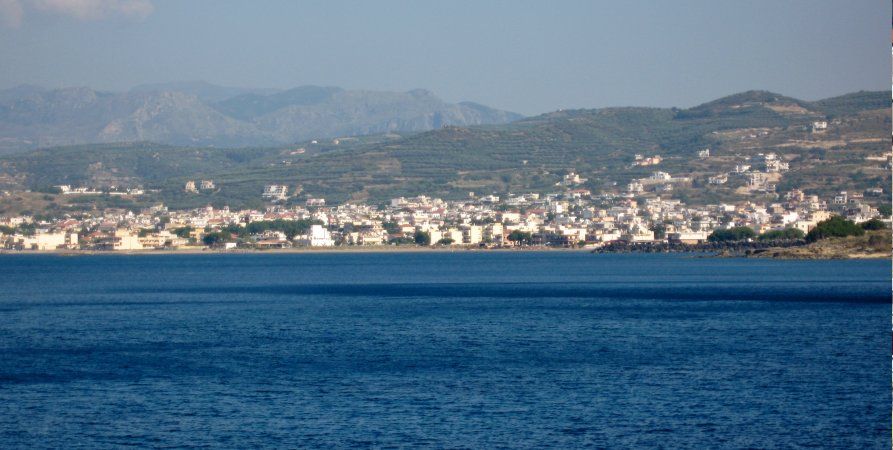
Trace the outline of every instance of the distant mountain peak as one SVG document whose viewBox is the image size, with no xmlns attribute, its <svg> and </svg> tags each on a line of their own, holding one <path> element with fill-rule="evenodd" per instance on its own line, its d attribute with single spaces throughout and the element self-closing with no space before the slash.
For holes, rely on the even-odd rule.
<svg viewBox="0 0 893 450">
<path fill-rule="evenodd" d="M 182 92 L 193 94 L 201 100 L 205 102 L 215 102 L 224 100 L 236 96 L 250 93 L 264 95 L 278 92 L 281 90 L 268 88 L 252 88 L 242 87 L 222 86 L 199 80 L 197 81 L 180 81 L 160 83 L 144 84 L 133 87 L 129 92 L 134 93 Z"/>
<path fill-rule="evenodd" d="M 407 92 L 367 91 L 347 91 L 339 87 L 306 85 L 284 90 L 224 87 L 201 81 L 141 85 L 122 93 L 101 92 L 85 87 L 69 87 L 51 90 L 22 87 L 0 92 L 0 150 L 101 142 L 143 140 L 175 145 L 209 145 L 227 147 L 285 144 L 313 139 L 397 132 L 415 132 L 436 129 L 448 124 L 461 126 L 504 123 L 518 119 L 519 115 L 471 103 L 453 104 L 442 101 L 429 90 L 417 89 Z"/>
<path fill-rule="evenodd" d="M 436 97 L 434 93 L 431 91 L 426 89 L 418 88 L 417 89 L 413 89 L 406 92 L 408 94 L 412 96 L 421 97 Z"/>
</svg>

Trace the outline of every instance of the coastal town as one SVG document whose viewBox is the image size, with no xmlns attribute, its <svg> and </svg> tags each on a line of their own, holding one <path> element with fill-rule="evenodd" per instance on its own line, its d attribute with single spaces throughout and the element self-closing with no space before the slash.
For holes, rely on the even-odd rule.
<svg viewBox="0 0 893 450">
<path fill-rule="evenodd" d="M 840 192 L 832 198 L 819 198 L 796 189 L 775 195 L 776 201 L 694 206 L 669 197 L 674 183 L 688 181 L 660 171 L 611 192 L 594 193 L 580 186 L 587 180 L 571 170 L 555 187 L 554 192 L 499 195 L 477 195 L 471 191 L 464 200 L 445 200 L 424 196 L 392 198 L 388 204 L 345 203 L 327 206 L 325 199 L 309 197 L 300 204 L 288 203 L 289 185 L 269 185 L 259 194 L 267 204 L 266 209 L 237 210 L 209 207 L 187 210 L 171 210 L 161 203 L 141 210 L 113 209 L 75 213 L 56 218 L 23 215 L 0 217 L 0 243 L 6 251 L 56 251 L 227 250 L 354 247 L 389 248 L 403 247 L 494 248 L 597 248 L 613 243 L 704 243 L 717 230 L 750 227 L 756 234 L 793 229 L 802 237 L 820 222 L 837 215 L 857 223 L 880 218 L 889 226 L 889 213 L 871 205 L 884 194 L 883 189 L 869 189 L 864 192 Z M 758 161 L 764 168 L 762 172 L 751 171 L 749 166 L 735 168 L 757 190 L 775 189 L 766 176 L 787 169 L 774 155 L 763 155 Z M 185 192 L 216 188 L 212 180 L 185 183 Z M 84 188 L 58 187 L 66 195 L 101 194 Z M 660 156 L 636 157 L 636 163 L 649 165 L 660 161 Z M 709 150 L 703 150 L 700 157 L 709 157 Z"/>
</svg>

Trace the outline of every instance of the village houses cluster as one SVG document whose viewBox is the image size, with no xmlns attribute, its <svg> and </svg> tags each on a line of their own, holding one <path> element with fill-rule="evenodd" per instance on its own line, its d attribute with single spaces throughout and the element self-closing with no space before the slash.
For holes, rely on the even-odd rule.
<svg viewBox="0 0 893 450">
<path fill-rule="evenodd" d="M 752 202 L 691 206 L 656 194 L 644 197 L 639 194 L 647 183 L 671 184 L 676 179 L 661 171 L 649 177 L 630 184 L 625 192 L 594 194 L 578 185 L 586 180 L 573 173 L 564 177 L 557 192 L 543 195 L 535 193 L 502 196 L 470 194 L 467 199 L 450 201 L 422 196 L 392 199 L 385 207 L 354 203 L 327 206 L 324 199 L 312 198 L 300 206 L 272 203 L 264 210 L 235 210 L 207 207 L 190 210 L 170 210 L 161 204 L 138 212 L 112 208 L 99 213 L 87 212 L 49 221 L 23 216 L 0 218 L 0 242 L 6 249 L 35 250 L 78 249 L 101 250 L 184 249 L 193 248 L 269 248 L 404 245 L 496 247 L 520 245 L 565 246 L 597 246 L 616 241 L 639 242 L 672 241 L 686 243 L 703 243 L 713 230 L 747 225 L 758 233 L 794 227 L 805 232 L 834 214 L 859 222 L 881 216 L 877 210 L 862 200 L 865 195 L 880 195 L 884 192 L 841 193 L 827 200 L 795 190 L 780 195 L 776 202 L 766 204 Z M 272 201 L 288 194 L 286 186 L 269 186 L 262 195 Z M 764 171 L 774 166 L 775 157 L 766 154 L 758 162 Z M 303 224 L 289 233 L 281 224 Z M 274 223 L 281 226 L 251 226 Z"/>
</svg>

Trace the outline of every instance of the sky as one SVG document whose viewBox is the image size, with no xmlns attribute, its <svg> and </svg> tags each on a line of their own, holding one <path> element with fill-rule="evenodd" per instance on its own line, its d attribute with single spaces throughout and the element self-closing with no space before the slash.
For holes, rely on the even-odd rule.
<svg viewBox="0 0 893 450">
<path fill-rule="evenodd" d="M 890 89 L 890 4 L 888 0 L 728 1 L 711 0 L 513 1 L 382 1 L 78 0 L 0 0 L 0 89 L 26 83 L 49 87 L 84 86 L 117 92 L 144 83 L 198 80 L 229 86 L 289 88 L 309 84 L 357 89 L 406 91 L 417 88 L 430 89 L 446 101 L 472 101 L 529 115 L 565 108 L 594 108 L 612 106 L 690 107 L 729 94 L 759 88 L 811 101 L 858 90 Z"/>
</svg>

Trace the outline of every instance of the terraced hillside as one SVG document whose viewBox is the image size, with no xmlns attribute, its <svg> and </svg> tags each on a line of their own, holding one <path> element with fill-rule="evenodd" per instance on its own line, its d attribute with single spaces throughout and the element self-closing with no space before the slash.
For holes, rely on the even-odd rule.
<svg viewBox="0 0 893 450">
<path fill-rule="evenodd" d="M 533 191 L 552 191 L 565 172 L 573 170 L 589 180 L 584 186 L 593 190 L 619 190 L 628 182 L 659 170 L 693 179 L 667 194 L 693 203 L 771 198 L 771 194 L 747 192 L 741 179 L 731 179 L 724 185 L 707 184 L 708 177 L 730 171 L 756 154 L 774 152 L 791 167 L 777 182 L 779 193 L 796 187 L 827 197 L 840 190 L 857 191 L 882 186 L 889 196 L 890 174 L 882 155 L 890 150 L 890 92 L 861 92 L 810 103 L 765 91 L 750 91 L 688 109 L 624 108 L 558 111 L 504 125 L 447 128 L 416 134 L 370 136 L 281 147 L 238 149 L 181 148 L 142 144 L 53 148 L 0 159 L 0 182 L 8 189 L 44 189 L 55 184 L 92 185 L 139 185 L 160 190 L 137 201 L 143 203 L 160 200 L 178 208 L 213 203 L 234 206 L 259 205 L 263 185 L 273 183 L 300 185 L 304 192 L 294 202 L 313 195 L 339 202 L 349 200 L 380 201 L 394 196 L 424 194 L 453 198 L 467 196 L 470 190 L 477 193 Z M 181 188 L 187 179 L 213 178 L 219 189 L 201 194 L 185 194 Z M 635 154 L 662 156 L 660 165 L 644 167 L 633 165 Z M 828 121 L 828 130 L 811 130 L 814 121 Z M 698 159 L 698 150 L 710 148 L 710 158 Z"/>
</svg>

